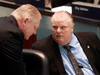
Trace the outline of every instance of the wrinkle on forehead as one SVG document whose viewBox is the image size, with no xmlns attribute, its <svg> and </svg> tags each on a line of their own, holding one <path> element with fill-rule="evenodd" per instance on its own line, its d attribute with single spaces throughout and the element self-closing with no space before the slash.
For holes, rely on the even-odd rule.
<svg viewBox="0 0 100 75">
<path fill-rule="evenodd" d="M 53 20 L 52 25 L 56 25 L 64 23 L 61 21 L 54 21 Z"/>
<path fill-rule="evenodd" d="M 52 21 L 52 25 L 58 25 L 63 24 L 61 25 L 66 25 L 71 23 L 71 19 L 69 18 L 70 19 L 63 18 L 61 19 L 57 18 Z"/>
<path fill-rule="evenodd" d="M 55 14 L 52 18 L 52 23 L 56 23 L 54 22 L 60 23 L 65 21 L 66 22 L 71 22 L 71 17 L 70 19 L 69 15 L 67 15 L 63 13 L 64 14 L 61 13 L 59 14 Z"/>
</svg>

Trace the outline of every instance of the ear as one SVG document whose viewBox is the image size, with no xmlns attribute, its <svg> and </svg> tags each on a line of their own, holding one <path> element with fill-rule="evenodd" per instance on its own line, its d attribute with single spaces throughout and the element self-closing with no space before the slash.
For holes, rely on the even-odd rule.
<svg viewBox="0 0 100 75">
<path fill-rule="evenodd" d="M 72 25 L 72 33 L 74 29 L 74 22 Z"/>
<path fill-rule="evenodd" d="M 72 29 L 74 29 L 74 23 L 72 23 Z"/>
<path fill-rule="evenodd" d="M 27 25 L 28 19 L 29 18 L 24 18 L 23 21 L 23 26 L 25 27 Z"/>
</svg>

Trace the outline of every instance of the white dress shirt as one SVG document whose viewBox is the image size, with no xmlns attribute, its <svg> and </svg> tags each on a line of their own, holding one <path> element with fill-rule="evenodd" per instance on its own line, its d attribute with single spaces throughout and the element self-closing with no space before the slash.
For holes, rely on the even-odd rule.
<svg viewBox="0 0 100 75">
<path fill-rule="evenodd" d="M 91 66 L 89 63 L 89 62 L 80 44 L 76 36 L 72 33 L 72 38 L 70 42 L 69 41 L 69 45 L 73 47 L 72 49 L 71 47 L 71 52 L 73 53 L 79 64 L 80 65 L 86 68 L 82 68 L 82 70 L 84 74 L 85 75 L 95 75 Z M 75 72 L 75 71 L 69 59 L 67 54 L 67 50 L 63 48 L 63 45 L 58 45 L 60 50 L 61 55 L 65 69 L 65 71 L 66 71 L 68 75 L 76 75 Z"/>
</svg>

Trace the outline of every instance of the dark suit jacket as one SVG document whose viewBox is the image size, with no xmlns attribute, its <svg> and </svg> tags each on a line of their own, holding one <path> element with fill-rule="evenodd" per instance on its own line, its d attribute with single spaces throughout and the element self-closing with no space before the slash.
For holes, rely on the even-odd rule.
<svg viewBox="0 0 100 75">
<path fill-rule="evenodd" d="M 49 74 L 52 75 L 66 75 L 66 74 L 62 60 L 59 49 L 57 44 L 53 39 L 51 34 L 50 36 L 34 43 L 32 46 L 32 49 L 40 50 L 40 51 L 44 52 L 44 54 L 48 57 L 49 63 Z M 74 34 L 77 36 L 77 37 L 87 57 L 89 61 L 89 62 L 91 65 L 96 75 L 100 75 L 100 43 L 99 39 L 96 34 L 95 34 L 91 32 L 78 32 Z M 90 48 L 87 47 L 90 46 Z"/>
<path fill-rule="evenodd" d="M 24 36 L 23 32 L 19 29 L 16 21 L 14 17 L 12 16 L 8 16 L 10 17 L 4 17 L 0 18 L 0 75 L 26 75 L 25 70 L 25 64 L 23 63 L 22 54 L 23 44 Z"/>
</svg>

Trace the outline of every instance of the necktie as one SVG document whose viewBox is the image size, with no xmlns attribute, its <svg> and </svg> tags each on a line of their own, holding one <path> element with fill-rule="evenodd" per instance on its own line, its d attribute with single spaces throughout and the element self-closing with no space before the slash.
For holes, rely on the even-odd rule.
<svg viewBox="0 0 100 75">
<path fill-rule="evenodd" d="M 72 53 L 70 49 L 72 47 L 70 46 L 64 46 L 65 49 L 67 49 L 68 56 L 75 70 L 76 74 L 77 75 L 84 75 L 81 69 L 80 67 L 79 69 L 79 65 L 77 61 Z"/>
</svg>

